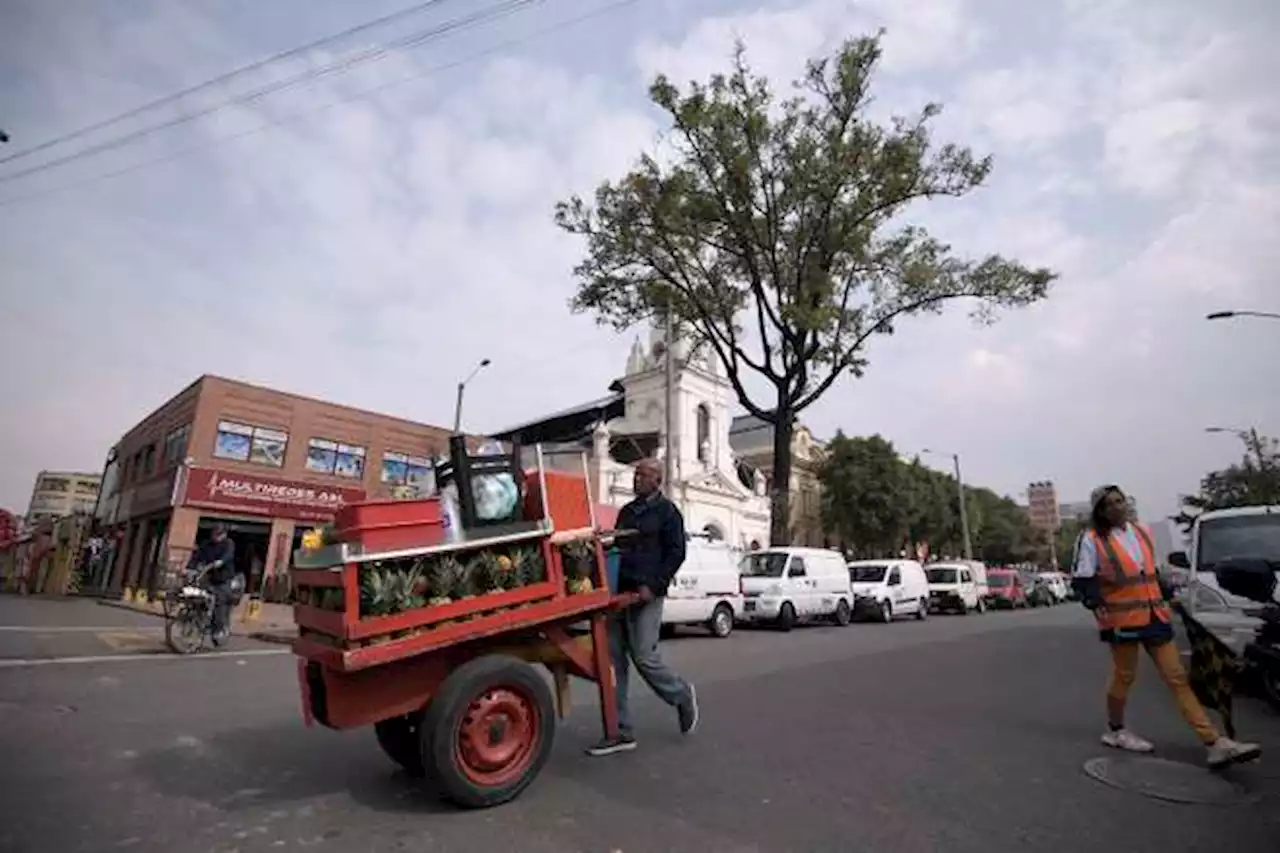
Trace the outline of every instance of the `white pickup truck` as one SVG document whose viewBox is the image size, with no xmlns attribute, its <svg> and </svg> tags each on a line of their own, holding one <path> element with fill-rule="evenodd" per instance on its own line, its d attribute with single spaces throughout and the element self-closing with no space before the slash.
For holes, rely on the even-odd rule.
<svg viewBox="0 0 1280 853">
<path fill-rule="evenodd" d="M 1216 564 L 1234 558 L 1261 558 L 1270 562 L 1280 578 L 1280 506 L 1261 505 L 1204 512 L 1196 518 L 1191 531 L 1190 550 L 1171 553 L 1167 558 L 1170 565 L 1190 572 L 1190 582 L 1179 594 L 1180 599 L 1197 620 L 1238 653 L 1253 637 L 1260 622 L 1253 614 L 1260 605 L 1226 592 L 1219 586 L 1214 571 Z"/>
</svg>

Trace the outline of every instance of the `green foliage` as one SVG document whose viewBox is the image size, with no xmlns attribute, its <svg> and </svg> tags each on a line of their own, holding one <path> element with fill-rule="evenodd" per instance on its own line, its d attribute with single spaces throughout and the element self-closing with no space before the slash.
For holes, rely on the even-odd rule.
<svg viewBox="0 0 1280 853">
<path fill-rule="evenodd" d="M 951 476 L 923 465 L 918 458 L 903 462 L 891 442 L 877 435 L 864 438 L 837 434 L 828 444 L 819 476 L 823 486 L 822 513 L 824 528 L 836 535 L 848 550 L 860 557 L 880 557 L 911 550 L 917 542 L 927 542 L 933 555 L 963 555 L 963 536 L 959 517 L 957 481 Z M 984 488 L 965 488 L 974 556 L 992 563 L 1014 563 L 1037 556 L 1037 539 L 1024 510 L 1013 501 Z"/>
<path fill-rule="evenodd" d="M 1210 472 L 1201 480 L 1199 493 L 1182 497 L 1183 511 L 1171 518 L 1188 532 L 1195 517 L 1202 512 L 1244 506 L 1267 505 L 1280 505 L 1280 441 L 1252 433 L 1241 435 L 1248 451 L 1241 461 L 1222 470 Z"/>
<path fill-rule="evenodd" d="M 984 184 L 992 161 L 956 144 L 935 145 L 928 128 L 941 107 L 927 103 L 916 115 L 878 124 L 867 113 L 881 50 L 879 35 L 846 41 L 831 57 L 810 61 L 793 98 L 779 99 L 768 80 L 751 72 L 739 45 L 729 72 L 681 89 L 661 75 L 650 86 L 650 97 L 671 121 L 671 157 L 642 156 L 628 174 L 599 186 L 590 204 L 577 196 L 556 205 L 557 225 L 586 239 L 586 258 L 574 269 L 578 284 L 572 308 L 594 314 L 599 322 L 622 330 L 670 310 L 683 330 L 714 350 L 745 409 L 775 426 L 781 437 L 775 444 L 775 506 L 786 507 L 790 475 L 790 435 L 795 416 L 822 396 L 842 374 L 860 375 L 867 364 L 865 345 L 874 334 L 890 334 L 901 317 L 939 310 L 946 300 L 977 299 L 977 317 L 990 320 L 996 308 L 1028 305 L 1044 297 L 1055 274 L 995 255 L 970 261 L 902 218 L 916 201 L 965 195 Z M 771 388 L 767 399 L 756 400 L 746 390 L 746 372 L 760 374 Z M 788 534 L 785 514 L 774 513 L 774 544 L 783 544 Z"/>
</svg>

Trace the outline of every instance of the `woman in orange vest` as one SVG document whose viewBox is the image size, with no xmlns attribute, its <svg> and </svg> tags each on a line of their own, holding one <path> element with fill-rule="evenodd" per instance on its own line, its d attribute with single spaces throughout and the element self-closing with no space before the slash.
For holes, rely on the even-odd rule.
<svg viewBox="0 0 1280 853">
<path fill-rule="evenodd" d="M 1126 699 L 1136 674 L 1140 651 L 1145 650 L 1174 696 L 1179 711 L 1207 747 L 1209 767 L 1218 768 L 1260 757 L 1259 745 L 1235 741 L 1220 734 L 1191 690 L 1175 643 L 1169 595 L 1159 579 L 1152 537 L 1145 527 L 1129 518 L 1128 500 L 1119 487 L 1113 485 L 1096 488 L 1091 496 L 1092 515 L 1090 527 L 1084 531 L 1078 544 L 1073 583 L 1085 606 L 1093 612 L 1103 641 L 1111 646 L 1112 670 L 1105 697 L 1109 727 L 1101 741 L 1108 746 L 1134 752 L 1152 752 L 1154 745 L 1125 728 Z"/>
</svg>

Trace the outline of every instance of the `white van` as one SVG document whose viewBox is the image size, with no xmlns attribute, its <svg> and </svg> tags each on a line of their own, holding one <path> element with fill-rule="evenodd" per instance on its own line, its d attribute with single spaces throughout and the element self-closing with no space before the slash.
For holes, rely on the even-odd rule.
<svg viewBox="0 0 1280 853">
<path fill-rule="evenodd" d="M 984 612 L 986 608 L 984 597 L 977 582 L 976 572 L 970 563 L 964 561 L 932 563 L 925 567 L 925 571 L 929 593 L 929 609 L 933 612 L 953 611 L 965 615 L 971 612 Z M 985 570 L 982 577 L 985 581 Z"/>
<path fill-rule="evenodd" d="M 727 637 L 743 610 L 739 571 L 740 552 L 723 543 L 693 537 L 687 544 L 686 559 L 670 584 L 663 608 L 663 625 L 697 625 L 706 627 L 716 637 Z"/>
<path fill-rule="evenodd" d="M 1065 575 L 1060 572 L 1040 572 L 1035 577 L 1047 587 L 1057 603 L 1066 602 L 1069 596 L 1069 585 Z"/>
<path fill-rule="evenodd" d="M 922 620 L 928 616 L 929 596 L 928 582 L 922 565 L 915 560 L 890 559 L 849 562 L 847 568 L 854 595 L 855 614 L 861 617 L 872 617 L 884 622 L 910 615 Z"/>
<path fill-rule="evenodd" d="M 839 625 L 847 625 L 851 621 L 853 596 L 843 558 L 838 552 L 823 549 L 782 547 L 748 553 L 741 559 L 741 586 L 744 597 L 743 621 L 771 623 L 785 631 L 790 630 L 797 622 L 830 619 Z"/>
</svg>

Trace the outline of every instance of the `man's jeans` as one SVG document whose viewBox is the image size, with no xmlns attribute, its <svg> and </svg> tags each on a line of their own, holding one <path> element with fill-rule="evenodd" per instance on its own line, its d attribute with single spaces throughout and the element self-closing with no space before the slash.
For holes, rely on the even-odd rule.
<svg viewBox="0 0 1280 853">
<path fill-rule="evenodd" d="M 662 622 L 663 598 L 657 597 L 648 603 L 635 605 L 621 612 L 614 618 L 610 627 L 610 648 L 615 674 L 620 733 L 631 737 L 633 727 L 628 705 L 629 664 L 633 663 L 641 676 L 653 691 L 670 706 L 677 707 L 689 700 L 691 696 L 690 686 L 662 660 L 657 649 Z"/>
<path fill-rule="evenodd" d="M 212 632 L 215 638 L 229 630 L 233 593 L 229 582 L 211 585 L 210 590 L 214 596 L 212 616 Z"/>
</svg>

